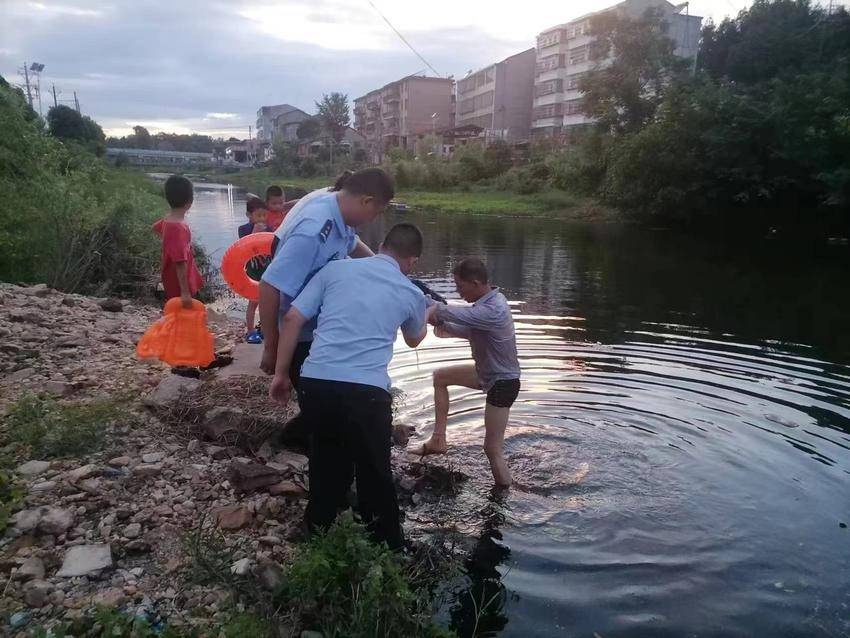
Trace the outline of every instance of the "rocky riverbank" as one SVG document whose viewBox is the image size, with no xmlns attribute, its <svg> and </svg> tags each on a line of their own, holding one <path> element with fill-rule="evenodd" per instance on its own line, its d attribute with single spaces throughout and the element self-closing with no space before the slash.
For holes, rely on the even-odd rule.
<svg viewBox="0 0 850 638">
<path fill-rule="evenodd" d="M 267 401 L 267 377 L 235 374 L 212 370 L 195 379 L 173 375 L 163 363 L 138 360 L 133 349 L 140 335 L 161 314 L 158 308 L 124 301 L 63 294 L 43 286 L 23 287 L 0 284 L 0 393 L 2 456 L 11 487 L 6 490 L 7 528 L 0 542 L 0 565 L 4 574 L 2 606 L 9 634 L 24 636 L 34 627 L 78 621 L 98 607 L 145 619 L 152 627 L 197 628 L 213 636 L 238 607 L 233 590 L 220 580 L 199 577 L 199 571 L 219 570 L 271 592 L 278 585 L 281 573 L 302 535 L 301 522 L 308 488 L 306 456 L 271 445 L 270 436 L 291 414 Z M 402 500 L 411 506 L 438 483 L 417 464 L 409 464 L 396 458 Z M 246 347 L 236 345 L 242 327 L 211 312 L 210 323 L 223 364 Z M 399 424 L 395 434 L 398 446 L 405 444 L 409 428 Z"/>
</svg>

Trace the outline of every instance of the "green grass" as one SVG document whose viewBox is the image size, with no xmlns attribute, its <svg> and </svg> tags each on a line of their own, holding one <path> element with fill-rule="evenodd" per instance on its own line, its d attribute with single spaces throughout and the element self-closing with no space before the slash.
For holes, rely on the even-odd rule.
<svg viewBox="0 0 850 638">
<path fill-rule="evenodd" d="M 404 190 L 397 195 L 397 199 L 417 208 L 443 213 L 464 213 L 521 216 L 539 216 L 549 214 L 556 216 L 592 216 L 598 214 L 599 208 L 591 203 L 566 192 L 553 190 L 529 195 L 522 195 L 497 190 L 469 192 L 450 190 L 441 192 L 410 190 Z"/>
<path fill-rule="evenodd" d="M 421 563 L 403 559 L 382 545 L 377 545 L 369 540 L 363 526 L 356 522 L 351 515 L 343 514 L 327 533 L 315 536 L 302 547 L 286 572 L 277 594 L 277 600 L 299 619 L 301 628 L 319 631 L 326 638 L 360 638 L 406 636 L 412 637 L 446 638 L 456 635 L 435 624 L 432 619 L 435 609 L 433 590 L 441 577 L 440 570 L 424 570 Z"/>
<path fill-rule="evenodd" d="M 105 442 L 103 430 L 106 425 L 116 420 L 121 413 L 118 400 L 114 399 L 81 403 L 61 404 L 51 399 L 28 394 L 20 398 L 12 407 L 4 418 L 0 439 L 4 445 L 14 445 L 28 458 L 52 458 L 83 455 L 102 448 Z"/>
<path fill-rule="evenodd" d="M 437 191 L 402 189 L 397 194 L 396 199 L 418 209 L 434 212 L 464 214 L 488 214 L 508 216 L 548 216 L 589 221 L 607 221 L 613 219 L 612 211 L 590 200 L 560 190 L 550 190 L 528 195 L 522 195 L 475 184 L 470 190 L 454 188 Z M 332 177 L 322 176 L 308 178 L 275 176 L 269 168 L 244 170 L 238 173 L 205 173 L 204 177 L 209 181 L 230 183 L 261 195 L 267 186 L 273 183 L 308 191 L 327 186 L 331 183 Z"/>
<path fill-rule="evenodd" d="M 333 183 L 335 178 L 330 176 L 319 176 L 307 178 L 299 177 L 282 177 L 274 174 L 269 167 L 256 169 L 249 169 L 233 173 L 209 171 L 199 171 L 195 173 L 205 181 L 216 183 L 229 183 L 247 190 L 252 193 L 263 196 L 267 187 L 273 184 L 308 191 L 328 186 Z"/>
</svg>

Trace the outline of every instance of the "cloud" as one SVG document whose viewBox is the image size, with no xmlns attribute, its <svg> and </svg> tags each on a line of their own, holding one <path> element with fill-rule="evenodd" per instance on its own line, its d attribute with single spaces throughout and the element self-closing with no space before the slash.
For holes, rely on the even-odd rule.
<svg viewBox="0 0 850 638">
<path fill-rule="evenodd" d="M 47 17 L 71 16 L 76 17 L 99 17 L 103 15 L 102 10 L 82 8 L 82 7 L 58 4 L 51 2 L 42 2 L 30 1 L 27 4 L 30 9 Z"/>
<path fill-rule="evenodd" d="M 406 75 L 424 70 L 425 65 L 403 44 L 365 0 L 76 0 L 50 1 L 0 0 L 0 73 L 11 82 L 21 82 L 17 70 L 23 62 L 36 60 L 46 65 L 41 82 L 45 96 L 52 83 L 66 98 L 76 91 L 83 111 L 98 120 L 105 129 L 126 131 L 136 123 L 149 123 L 154 130 L 196 131 L 245 137 L 260 105 L 289 103 L 311 113 L 324 92 L 341 91 L 352 99 Z M 537 31 L 610 3 L 605 0 L 574 0 L 569 3 L 527 0 L 522 6 L 494 3 L 490 0 L 431 0 L 427 3 L 372 1 L 439 72 L 459 76 L 532 46 Z M 708 5 L 725 7 L 725 13 L 731 13 L 729 2 L 739 5 L 745 0 L 693 0 L 692 13 Z"/>
</svg>

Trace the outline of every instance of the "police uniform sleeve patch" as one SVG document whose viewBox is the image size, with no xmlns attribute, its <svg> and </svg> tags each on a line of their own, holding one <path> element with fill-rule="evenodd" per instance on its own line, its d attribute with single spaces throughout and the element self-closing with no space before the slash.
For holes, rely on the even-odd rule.
<svg viewBox="0 0 850 638">
<path fill-rule="evenodd" d="M 320 231 L 318 235 L 322 243 L 326 242 L 333 227 L 333 221 L 328 219 Z"/>
</svg>

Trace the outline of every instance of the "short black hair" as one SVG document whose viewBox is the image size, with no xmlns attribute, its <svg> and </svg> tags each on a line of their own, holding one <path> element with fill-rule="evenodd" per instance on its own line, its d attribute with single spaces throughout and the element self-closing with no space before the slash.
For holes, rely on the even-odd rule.
<svg viewBox="0 0 850 638">
<path fill-rule="evenodd" d="M 193 202 L 193 186 L 190 180 L 181 175 L 172 175 L 165 181 L 164 188 L 165 197 L 170 207 L 175 209 L 183 207 Z"/>
<path fill-rule="evenodd" d="M 467 282 L 476 281 L 484 284 L 488 283 L 488 274 L 486 266 L 481 259 L 474 257 L 467 257 L 460 261 L 454 268 L 452 273 L 462 280 Z"/>
<path fill-rule="evenodd" d="M 252 213 L 256 210 L 262 209 L 266 208 L 266 202 L 259 198 L 260 197 L 252 196 L 246 200 L 246 210 L 248 214 Z"/>
<path fill-rule="evenodd" d="M 392 200 L 395 194 L 393 180 L 386 172 L 379 168 L 366 168 L 358 171 L 349 176 L 345 181 L 343 188 L 346 192 L 355 195 L 363 195 L 372 197 L 385 204 Z"/>
<path fill-rule="evenodd" d="M 345 187 L 347 180 L 355 173 L 352 171 L 347 169 L 337 177 L 337 178 L 331 189 L 331 192 L 335 192 L 340 191 Z"/>
<path fill-rule="evenodd" d="M 265 195 L 266 201 L 272 197 L 284 197 L 284 191 L 282 187 L 278 185 L 270 185 L 266 190 Z"/>
<path fill-rule="evenodd" d="M 396 256 L 401 258 L 420 257 L 423 250 L 423 237 L 422 233 L 418 227 L 411 223 L 403 222 L 393 226 L 386 235 L 383 241 L 383 247 L 391 252 Z"/>
</svg>

